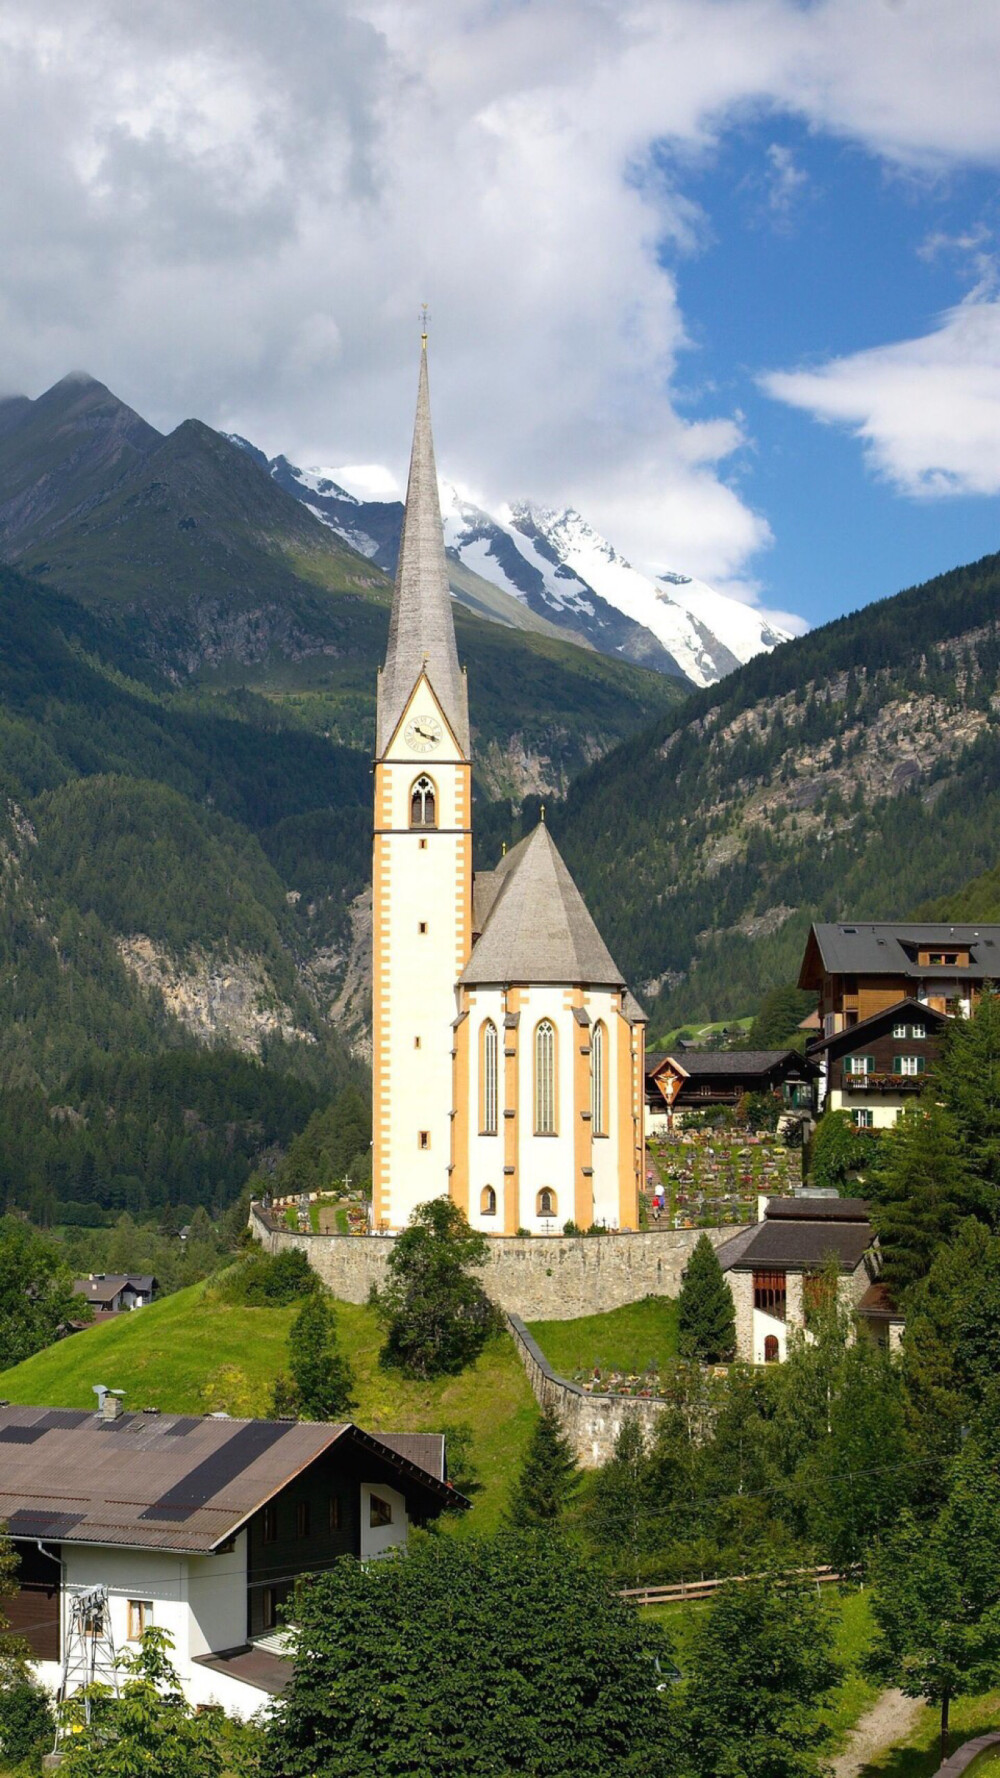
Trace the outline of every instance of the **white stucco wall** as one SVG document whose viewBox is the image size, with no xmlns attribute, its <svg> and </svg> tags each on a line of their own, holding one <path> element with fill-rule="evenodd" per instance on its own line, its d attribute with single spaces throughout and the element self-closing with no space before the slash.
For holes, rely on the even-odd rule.
<svg viewBox="0 0 1000 1778">
<path fill-rule="evenodd" d="M 415 693 L 379 773 L 385 800 L 376 814 L 376 860 L 382 848 L 382 869 L 377 862 L 374 892 L 375 945 L 380 949 L 379 1011 L 381 1035 L 380 1069 L 392 1089 L 375 1108 L 388 1177 L 388 1203 L 382 1213 L 391 1228 L 405 1227 L 416 1205 L 448 1192 L 451 1137 L 453 1022 L 456 1016 L 456 981 L 463 965 L 471 864 L 467 846 L 469 812 L 462 807 L 462 786 L 467 772 L 429 689 L 422 685 Z M 437 830 L 410 829 L 410 799 L 413 782 L 426 772 L 436 789 Z M 431 713 L 442 726 L 445 738 L 435 750 L 421 756 L 405 744 L 405 722 Z M 429 1132 L 429 1149 L 419 1146 L 419 1132 Z"/>
<path fill-rule="evenodd" d="M 899 1115 L 906 1105 L 913 1106 L 916 1102 L 916 1096 L 867 1093 L 852 1093 L 833 1088 L 828 1094 L 828 1109 L 832 1111 L 844 1110 L 852 1112 L 859 1107 L 872 1112 L 872 1129 L 891 1129 L 896 1123 Z"/>
<path fill-rule="evenodd" d="M 363 1561 L 382 1556 L 406 1543 L 408 1526 L 404 1496 L 396 1490 L 382 1484 L 361 1484 L 360 1536 L 360 1554 Z M 392 1521 L 389 1525 L 371 1526 L 371 1499 L 373 1495 L 389 1503 L 392 1509 Z"/>
</svg>

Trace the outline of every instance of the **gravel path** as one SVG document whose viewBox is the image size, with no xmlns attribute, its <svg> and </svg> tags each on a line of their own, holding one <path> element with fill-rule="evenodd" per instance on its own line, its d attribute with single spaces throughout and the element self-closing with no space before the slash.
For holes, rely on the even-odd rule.
<svg viewBox="0 0 1000 1778">
<path fill-rule="evenodd" d="M 870 1710 L 863 1715 L 851 1732 L 843 1751 L 832 1761 L 831 1768 L 834 1778 L 856 1778 L 870 1760 L 877 1754 L 901 1740 L 913 1729 L 924 1707 L 922 1701 L 908 1698 L 895 1688 L 882 1693 Z"/>
</svg>

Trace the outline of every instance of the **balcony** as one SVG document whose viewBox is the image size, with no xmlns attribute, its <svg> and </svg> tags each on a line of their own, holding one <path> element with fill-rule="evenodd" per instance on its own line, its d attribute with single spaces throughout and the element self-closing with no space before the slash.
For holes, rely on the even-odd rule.
<svg viewBox="0 0 1000 1778">
<path fill-rule="evenodd" d="M 866 1075 L 849 1075 L 845 1073 L 843 1077 L 843 1089 L 849 1093 L 869 1093 L 892 1094 L 921 1093 L 928 1080 L 927 1073 L 915 1075 L 898 1075 L 890 1073 L 870 1073 Z"/>
</svg>

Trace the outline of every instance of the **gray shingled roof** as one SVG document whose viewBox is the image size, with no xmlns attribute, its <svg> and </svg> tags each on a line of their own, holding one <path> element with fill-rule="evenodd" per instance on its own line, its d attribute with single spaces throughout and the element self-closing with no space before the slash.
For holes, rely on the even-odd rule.
<svg viewBox="0 0 1000 1778">
<path fill-rule="evenodd" d="M 404 1450 L 396 1449 L 349 1424 L 224 1420 L 195 1416 L 127 1414 L 110 1423 L 95 1412 L 10 1406 L 0 1409 L 0 1518 L 12 1537 L 208 1553 L 325 1451 L 342 1440 L 388 1465 L 439 1506 L 463 1501 L 435 1474 L 414 1463 Z"/>
<path fill-rule="evenodd" d="M 430 413 L 426 350 L 422 350 L 416 414 L 402 536 L 398 560 L 385 663 L 378 682 L 376 752 L 381 756 L 390 740 L 420 675 L 423 670 L 466 758 L 471 754 L 467 686 L 458 661 L 442 527 Z"/>
<path fill-rule="evenodd" d="M 764 1076 L 791 1058 L 799 1065 L 805 1061 L 799 1052 L 787 1049 L 764 1051 L 747 1051 L 684 1052 L 682 1058 L 675 1058 L 669 1055 L 656 1057 L 653 1061 L 654 1069 L 670 1059 L 689 1076 L 708 1075 L 731 1076 Z M 807 1072 L 815 1072 L 807 1067 Z"/>
<path fill-rule="evenodd" d="M 813 929 L 824 967 L 830 973 L 894 973 L 920 979 L 965 977 L 969 979 L 1000 978 L 1000 924 L 894 923 L 843 922 L 814 924 Z M 969 967 L 920 965 L 909 953 L 906 947 L 946 950 L 955 946 L 971 949 Z"/>
<path fill-rule="evenodd" d="M 614 962 L 544 822 L 502 858 L 494 874 L 499 888 L 486 922 L 459 981 L 465 985 L 578 983 L 596 986 L 624 987 L 624 977 Z"/>
<path fill-rule="evenodd" d="M 724 1270 L 744 1270 L 773 1266 L 795 1269 L 821 1269 L 831 1255 L 836 1257 L 843 1272 L 854 1272 L 872 1242 L 872 1229 L 868 1222 L 840 1223 L 767 1219 L 735 1259 L 722 1259 Z"/>
</svg>

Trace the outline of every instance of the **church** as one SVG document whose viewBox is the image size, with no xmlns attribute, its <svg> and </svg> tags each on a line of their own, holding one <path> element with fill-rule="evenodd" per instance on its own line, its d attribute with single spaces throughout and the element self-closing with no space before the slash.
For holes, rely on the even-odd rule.
<svg viewBox="0 0 1000 1778">
<path fill-rule="evenodd" d="M 448 1194 L 478 1231 L 499 1235 L 560 1233 L 566 1224 L 636 1230 L 644 1156 L 644 1014 L 627 987 L 543 821 L 489 871 L 473 872 L 472 758 L 467 679 L 457 655 L 431 426 L 425 334 L 422 343 L 415 428 L 385 663 L 378 677 L 373 840 L 373 1228 L 394 1231 L 404 1228 L 417 1204 Z"/>
</svg>

